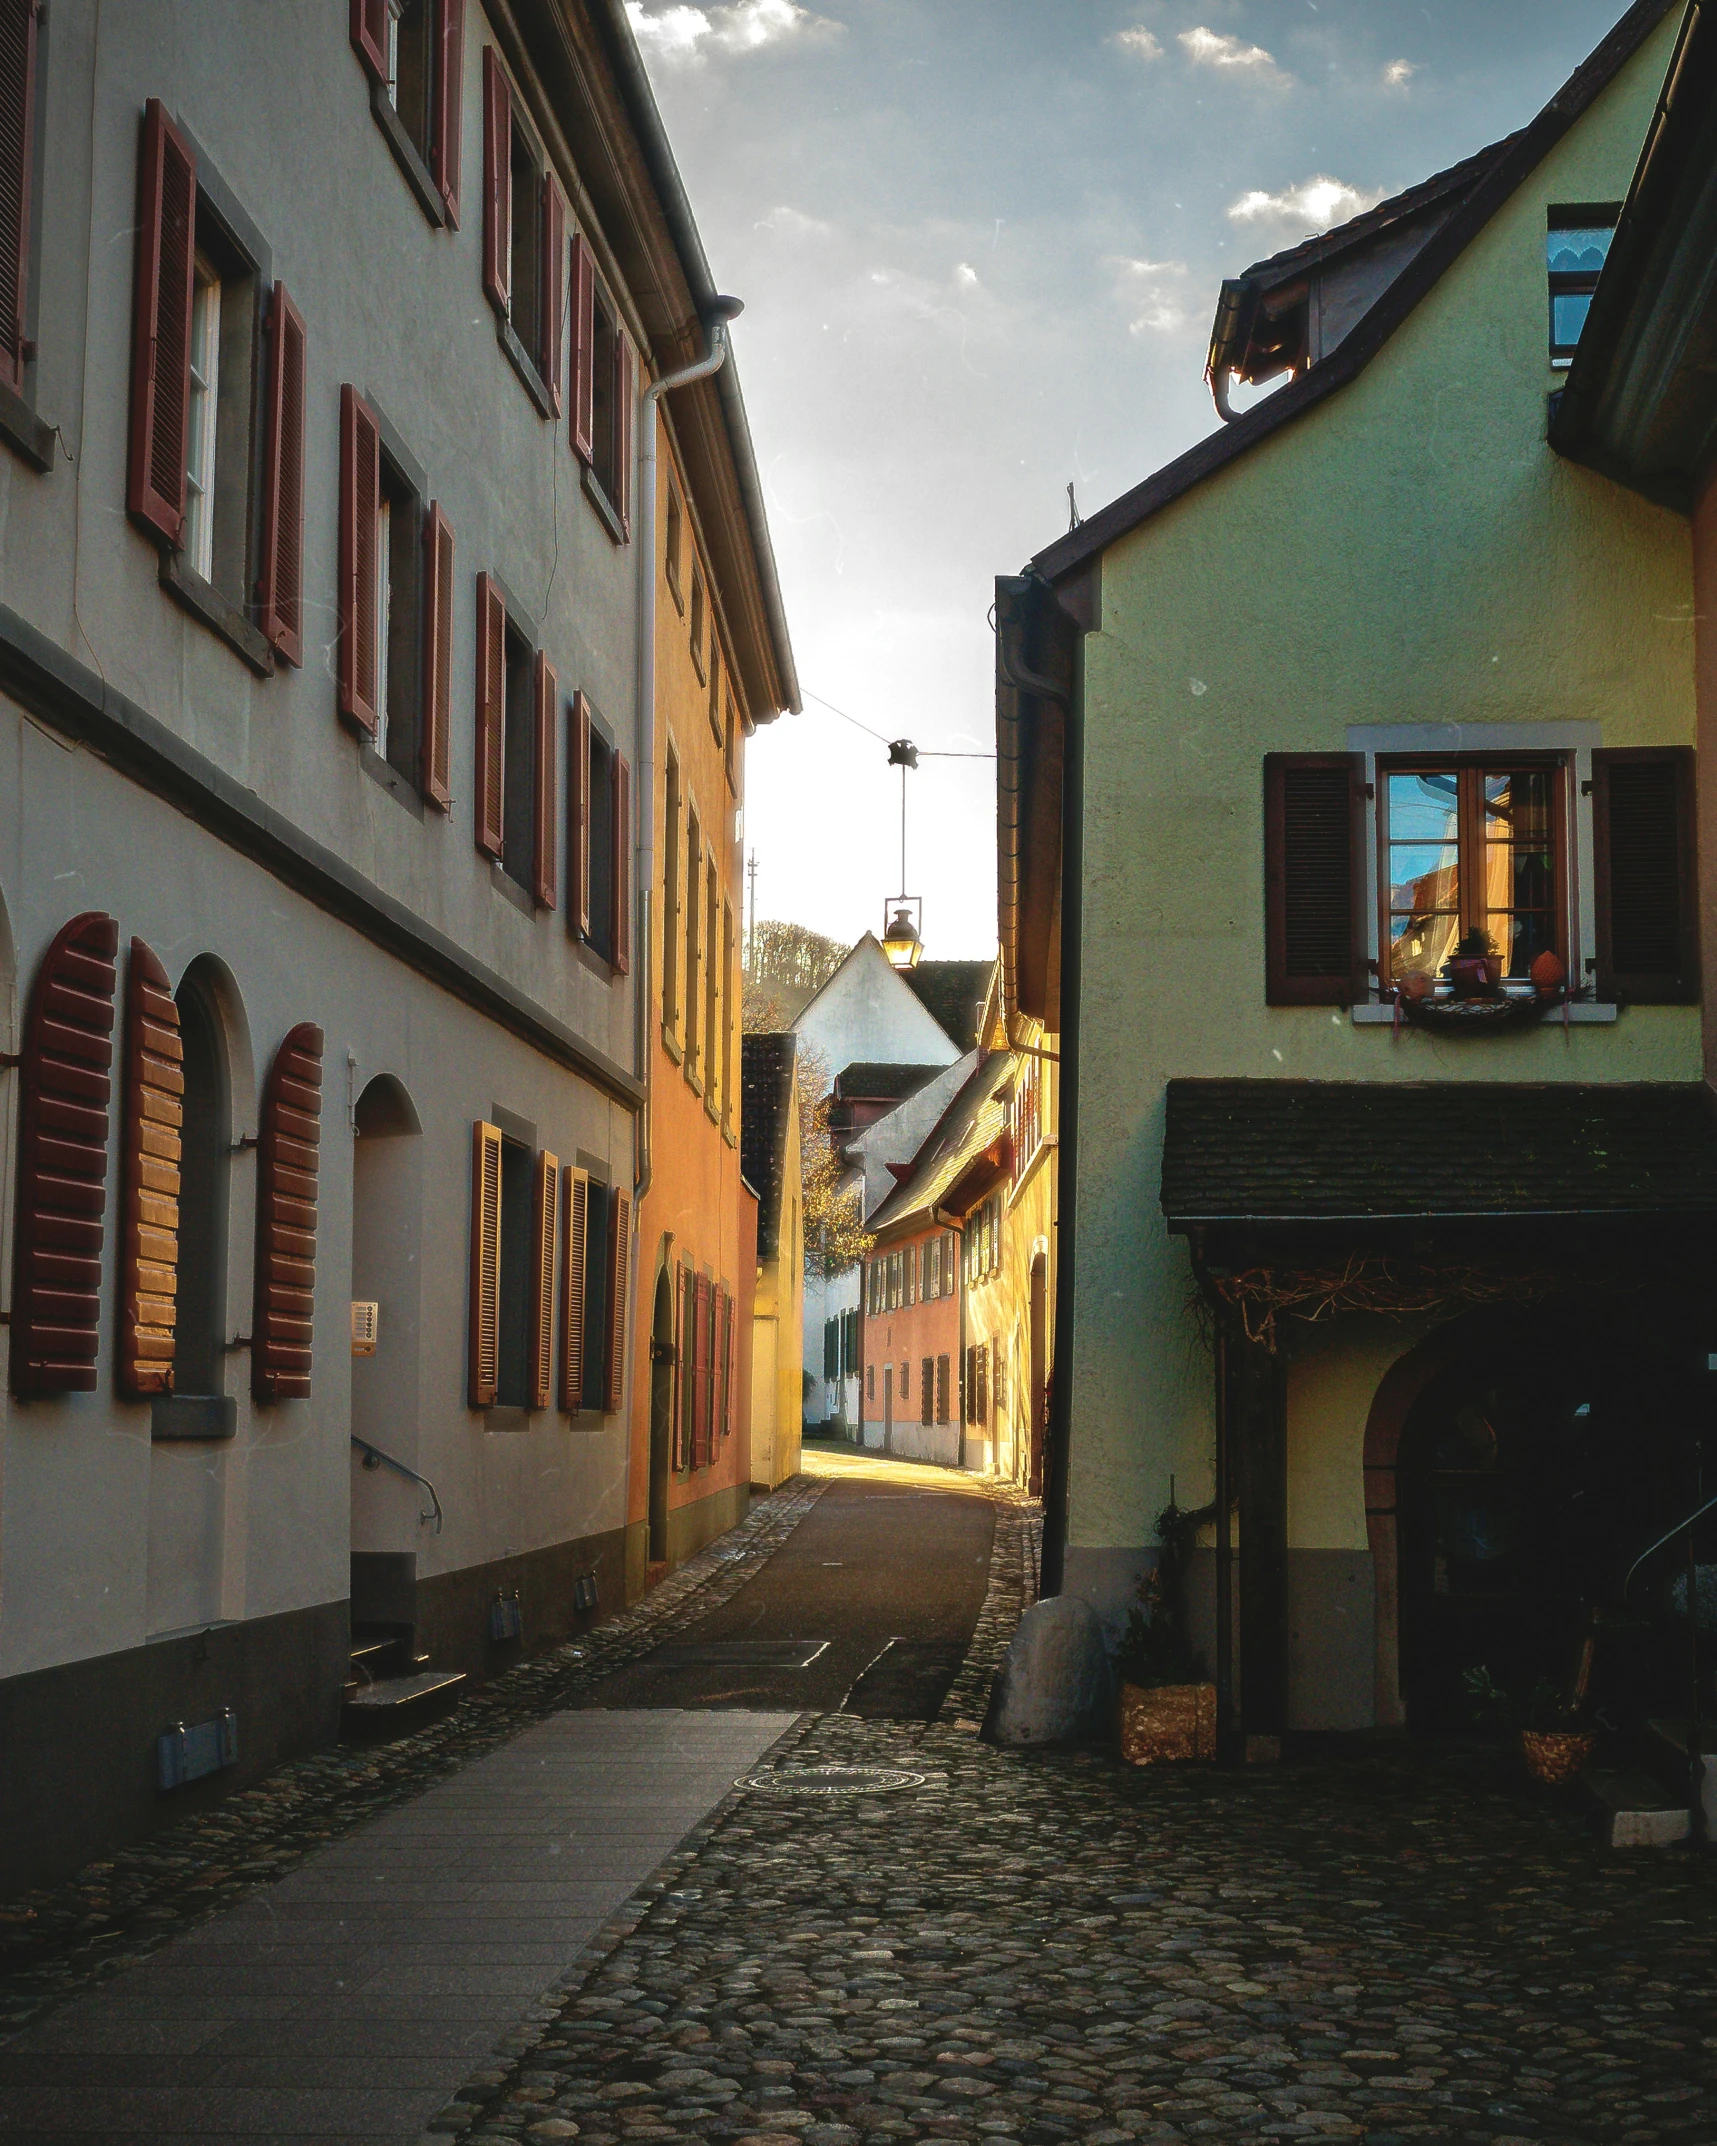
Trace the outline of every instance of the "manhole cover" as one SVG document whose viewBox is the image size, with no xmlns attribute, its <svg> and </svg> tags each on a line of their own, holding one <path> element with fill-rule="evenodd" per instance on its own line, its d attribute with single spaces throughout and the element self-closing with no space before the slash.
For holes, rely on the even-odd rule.
<svg viewBox="0 0 1717 2146">
<path fill-rule="evenodd" d="M 769 1770 L 744 1777 L 735 1785 L 768 1793 L 836 1796 L 885 1794 L 922 1787 L 929 1777 L 905 1770 L 876 1767 L 828 1766 L 814 1768 Z"/>
</svg>

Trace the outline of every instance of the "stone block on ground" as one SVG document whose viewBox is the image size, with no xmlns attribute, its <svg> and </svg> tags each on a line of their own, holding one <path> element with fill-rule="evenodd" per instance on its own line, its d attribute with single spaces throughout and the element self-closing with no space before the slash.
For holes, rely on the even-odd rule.
<svg viewBox="0 0 1717 2146">
<path fill-rule="evenodd" d="M 1062 1744 L 1107 1734 L 1113 1709 L 1113 1682 L 1101 1621 L 1092 1606 L 1081 1597 L 1065 1595 L 1041 1600 L 1024 1611 L 994 1684 L 983 1732 L 985 1740 L 1005 1747 Z"/>
</svg>

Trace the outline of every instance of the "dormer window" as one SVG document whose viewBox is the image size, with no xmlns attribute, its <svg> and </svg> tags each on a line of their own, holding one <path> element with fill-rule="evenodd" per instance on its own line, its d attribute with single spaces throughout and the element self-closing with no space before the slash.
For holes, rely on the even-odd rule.
<svg viewBox="0 0 1717 2146">
<path fill-rule="evenodd" d="M 1550 208 L 1547 241 L 1550 361 L 1554 368 L 1565 369 L 1571 364 L 1609 250 L 1620 211 L 1619 203 L 1577 204 Z"/>
</svg>

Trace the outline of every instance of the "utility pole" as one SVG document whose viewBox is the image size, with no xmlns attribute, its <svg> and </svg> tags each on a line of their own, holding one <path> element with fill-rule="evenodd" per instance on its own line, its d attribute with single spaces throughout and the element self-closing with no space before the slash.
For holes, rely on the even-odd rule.
<svg viewBox="0 0 1717 2146">
<path fill-rule="evenodd" d="M 756 852 L 753 846 L 746 869 L 749 886 L 750 920 L 747 938 L 746 965 L 748 972 L 754 972 L 756 957 L 755 937 L 757 920 L 756 913 L 756 884 L 758 865 Z"/>
</svg>

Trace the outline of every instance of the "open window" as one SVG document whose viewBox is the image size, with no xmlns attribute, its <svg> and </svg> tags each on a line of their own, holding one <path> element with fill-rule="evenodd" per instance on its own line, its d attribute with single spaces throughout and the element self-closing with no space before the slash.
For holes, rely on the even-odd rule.
<svg viewBox="0 0 1717 2146">
<path fill-rule="evenodd" d="M 458 228 L 459 217 L 460 149 L 464 0 L 351 0 L 350 38 L 369 78 L 371 110 L 406 180 L 432 225 Z"/>
<path fill-rule="evenodd" d="M 594 498 L 612 537 L 623 542 L 630 536 L 631 477 L 635 367 L 631 344 L 620 322 L 617 307 L 596 276 L 590 248 L 581 233 L 572 245 L 572 446 L 584 464 L 586 488 Z M 670 514 L 677 513 L 670 488 Z"/>
<path fill-rule="evenodd" d="M 1572 362 L 1615 231 L 1621 204 L 1612 202 L 1552 206 L 1548 213 L 1547 252 L 1550 360 L 1553 367 L 1565 370 Z"/>
<path fill-rule="evenodd" d="M 554 668 L 524 630 L 524 613 L 510 605 L 494 576 L 478 576 L 478 649 L 475 842 L 492 859 L 521 901 L 537 908 L 554 908 L 558 890 L 556 839 L 556 726 L 558 718 L 558 679 Z"/>
<path fill-rule="evenodd" d="M 569 925 L 585 947 L 617 974 L 628 973 L 630 961 L 632 824 L 630 764 L 607 736 L 584 694 L 574 695 L 571 749 L 573 764 L 568 803 L 577 891 L 569 904 Z"/>
<path fill-rule="evenodd" d="M 498 339 L 542 416 L 555 418 L 562 408 L 561 368 L 562 322 L 565 303 L 565 208 L 545 157 L 518 104 L 495 47 L 484 50 L 485 155 L 484 178 L 483 275 L 485 293 L 496 314 Z"/>
<path fill-rule="evenodd" d="M 0 0 L 0 435 L 39 471 L 51 469 L 53 436 L 33 410 L 35 285 L 32 269 L 36 241 L 38 168 L 42 138 L 37 123 L 40 95 L 39 61 L 43 0 Z"/>
</svg>

